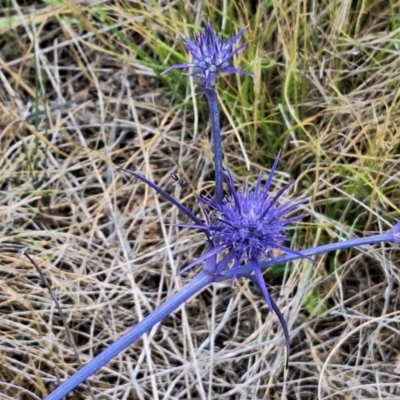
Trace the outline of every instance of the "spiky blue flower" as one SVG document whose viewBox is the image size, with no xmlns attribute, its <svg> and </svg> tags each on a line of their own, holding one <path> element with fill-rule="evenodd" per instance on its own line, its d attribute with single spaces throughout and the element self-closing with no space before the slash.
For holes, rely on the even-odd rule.
<svg viewBox="0 0 400 400">
<path fill-rule="evenodd" d="M 297 209 L 302 202 L 287 201 L 280 204 L 279 200 L 289 185 L 285 186 L 275 194 L 270 193 L 272 180 L 280 157 L 276 157 L 269 176 L 263 185 L 261 172 L 253 188 L 246 182 L 243 190 L 236 189 L 231 173 L 228 168 L 224 172 L 224 179 L 228 189 L 228 193 L 220 204 L 209 194 L 198 196 L 198 200 L 205 213 L 207 223 L 184 224 L 180 226 L 200 229 L 206 232 L 208 236 L 218 238 L 216 249 L 223 250 L 233 251 L 234 256 L 233 270 L 238 269 L 241 263 L 251 262 L 256 265 L 258 261 L 273 257 L 273 250 L 277 250 L 302 255 L 297 251 L 287 247 L 283 243 L 288 240 L 285 234 L 289 224 L 302 218 L 302 215 L 290 217 L 287 216 Z M 196 260 L 184 268 L 186 270 L 195 265 Z M 221 268 L 217 267 L 215 273 L 222 273 Z"/>
<path fill-rule="evenodd" d="M 209 194 L 197 197 L 206 219 L 205 224 L 184 206 L 158 186 L 136 173 L 128 171 L 148 184 L 171 202 L 177 206 L 192 220 L 194 224 L 179 224 L 179 226 L 202 230 L 206 235 L 208 242 L 208 247 L 205 253 L 182 269 L 181 273 L 186 271 L 201 263 L 204 263 L 203 271 L 214 276 L 217 281 L 228 268 L 233 268 L 233 281 L 239 276 L 248 277 L 258 286 L 267 304 L 270 311 L 276 314 L 283 328 L 288 355 L 289 347 L 289 335 L 287 325 L 283 316 L 267 289 L 259 263 L 264 260 L 274 258 L 273 249 L 296 255 L 300 257 L 305 257 L 302 253 L 287 247 L 283 244 L 287 239 L 286 232 L 289 224 L 300 219 L 302 215 L 289 217 L 303 202 L 280 201 L 282 195 L 289 185 L 285 186 L 273 195 L 270 191 L 272 180 L 278 164 L 278 156 L 264 185 L 261 172 L 253 188 L 246 182 L 243 190 L 236 189 L 231 172 L 225 168 L 224 179 L 229 191 L 220 204 Z M 241 275 L 236 273 L 245 262 L 252 265 L 253 274 Z M 221 255 L 219 261 L 214 261 L 217 254 Z"/>
<path fill-rule="evenodd" d="M 302 253 L 285 246 L 283 243 L 288 240 L 285 234 L 289 224 L 303 218 L 302 214 L 289 217 L 304 201 L 297 202 L 287 201 L 280 203 L 281 195 L 286 191 L 290 184 L 286 185 L 275 194 L 270 193 L 272 180 L 279 161 L 279 155 L 275 160 L 270 173 L 263 185 L 261 172 L 253 188 L 246 182 L 243 190 L 236 188 L 230 170 L 225 167 L 224 178 L 228 191 L 221 203 L 217 202 L 209 193 L 196 197 L 204 213 L 206 221 L 205 223 L 184 205 L 156 184 L 135 171 L 123 170 L 141 180 L 152 188 L 159 194 L 177 207 L 194 222 L 190 224 L 177 224 L 181 227 L 203 230 L 210 245 L 210 249 L 183 269 L 181 273 L 186 271 L 219 253 L 225 252 L 233 263 L 232 268 L 237 271 L 241 264 L 250 262 L 256 265 L 259 261 L 274 257 L 273 249 L 303 257 Z M 214 265 L 212 270 L 209 265 L 206 272 L 216 276 L 220 275 L 231 263 L 224 262 Z M 235 271 L 232 277 L 236 277 Z"/>
<path fill-rule="evenodd" d="M 247 45 L 247 43 L 242 44 L 233 51 L 233 46 L 237 40 L 241 37 L 246 28 L 241 29 L 235 36 L 227 40 L 220 38 L 214 31 L 210 22 L 207 22 L 204 29 L 204 32 L 195 34 L 193 40 L 181 34 L 186 46 L 192 57 L 192 61 L 188 63 L 177 64 L 168 68 L 164 73 L 176 68 L 194 68 L 194 72 L 191 75 L 199 78 L 202 86 L 206 89 L 212 88 L 215 84 L 216 76 L 218 72 L 237 73 L 247 75 L 252 75 L 242 70 L 231 66 L 231 60 L 233 56 Z"/>
</svg>

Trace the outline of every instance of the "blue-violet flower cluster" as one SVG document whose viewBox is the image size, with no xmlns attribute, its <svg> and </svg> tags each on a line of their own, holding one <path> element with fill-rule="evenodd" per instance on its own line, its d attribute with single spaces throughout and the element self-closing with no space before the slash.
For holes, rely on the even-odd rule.
<svg viewBox="0 0 400 400">
<path fill-rule="evenodd" d="M 191 75 L 200 79 L 202 88 L 209 89 L 215 85 L 216 77 L 218 72 L 235 73 L 250 75 L 248 72 L 232 67 L 231 62 L 232 57 L 247 45 L 247 43 L 242 44 L 233 51 L 233 46 L 242 35 L 246 28 L 241 29 L 235 36 L 227 40 L 221 39 L 214 31 L 210 22 L 207 22 L 203 32 L 195 34 L 193 41 L 181 33 L 185 44 L 192 57 L 192 61 L 188 63 L 177 64 L 168 68 L 164 73 L 168 72 L 173 69 L 182 68 L 193 68 L 194 72 Z"/>
</svg>

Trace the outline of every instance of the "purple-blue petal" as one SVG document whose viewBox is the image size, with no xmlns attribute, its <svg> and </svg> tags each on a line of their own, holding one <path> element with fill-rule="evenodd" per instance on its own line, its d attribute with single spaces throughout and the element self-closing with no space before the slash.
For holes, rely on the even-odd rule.
<svg viewBox="0 0 400 400">
<path fill-rule="evenodd" d="M 180 64 L 177 64 L 167 68 L 167 69 L 162 72 L 162 74 L 165 74 L 174 69 L 189 68 L 194 67 L 194 64 L 192 63 L 184 63 Z"/>
<path fill-rule="evenodd" d="M 285 362 L 285 367 L 287 370 L 289 366 L 290 344 L 290 337 L 287 325 L 287 323 L 284 317 L 279 308 L 275 302 L 272 297 L 270 297 L 270 301 L 272 308 L 271 312 L 272 310 L 276 315 L 280 323 L 284 334 L 286 351 Z"/>
<path fill-rule="evenodd" d="M 285 246 L 278 243 L 277 243 L 273 246 L 277 249 L 286 252 L 286 253 L 295 255 L 301 258 L 305 258 L 312 262 L 313 262 L 313 259 L 308 256 L 304 254 L 300 251 L 295 250 Z"/>
<path fill-rule="evenodd" d="M 153 189 L 168 201 L 174 205 L 178 208 L 198 225 L 203 225 L 202 221 L 198 218 L 186 207 L 176 199 L 165 191 L 159 186 L 142 175 L 134 171 L 126 169 L 121 169 L 125 172 L 135 177 L 145 183 Z"/>
<path fill-rule="evenodd" d="M 268 307 L 271 312 L 276 314 L 282 328 L 284 334 L 286 351 L 286 356 L 285 365 L 287 370 L 289 364 L 290 342 L 289 332 L 286 321 L 284 317 L 279 308 L 269 293 L 267 288 L 259 265 L 257 261 L 254 259 L 252 263 L 255 274 L 255 276 L 250 278 L 259 288 Z"/>
<path fill-rule="evenodd" d="M 185 272 L 197 265 L 203 262 L 207 259 L 214 256 L 227 247 L 223 245 L 220 245 L 210 249 L 205 253 L 198 258 L 193 261 L 179 271 L 178 275 L 180 275 Z"/>
<path fill-rule="evenodd" d="M 230 250 L 226 256 L 217 264 L 214 272 L 216 275 L 220 275 L 227 267 L 232 260 L 233 260 L 235 256 L 235 252 L 234 250 Z"/>
<path fill-rule="evenodd" d="M 227 67 L 223 69 L 223 72 L 228 73 L 237 73 L 241 75 L 252 76 L 252 74 L 246 71 L 233 67 Z"/>
</svg>

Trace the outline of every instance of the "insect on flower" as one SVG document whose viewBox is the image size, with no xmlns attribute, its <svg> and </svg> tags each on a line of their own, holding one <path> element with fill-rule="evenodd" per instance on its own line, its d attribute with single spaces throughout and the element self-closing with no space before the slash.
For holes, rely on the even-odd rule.
<svg viewBox="0 0 400 400">
<path fill-rule="evenodd" d="M 222 215 L 219 211 L 215 210 L 211 210 L 209 214 L 210 220 L 212 225 L 219 225 L 221 220 Z"/>
<path fill-rule="evenodd" d="M 230 39 L 226 40 L 219 37 L 214 31 L 210 22 L 207 22 L 204 29 L 204 32 L 195 34 L 193 40 L 181 34 L 186 46 L 192 57 L 192 61 L 187 63 L 177 64 L 168 68 L 164 73 L 166 73 L 173 69 L 182 68 L 193 68 L 194 72 L 191 75 L 200 79 L 201 84 L 205 89 L 214 88 L 217 72 L 236 73 L 247 75 L 251 75 L 249 73 L 231 66 L 231 58 L 248 44 L 244 43 L 233 50 L 233 46 L 238 39 L 242 36 L 246 28 L 241 29 L 237 34 Z"/>
</svg>

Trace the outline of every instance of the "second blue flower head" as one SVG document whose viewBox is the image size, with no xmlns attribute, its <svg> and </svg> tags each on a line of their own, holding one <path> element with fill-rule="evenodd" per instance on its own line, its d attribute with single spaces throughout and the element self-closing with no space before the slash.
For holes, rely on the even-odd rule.
<svg viewBox="0 0 400 400">
<path fill-rule="evenodd" d="M 190 75 L 199 78 L 201 86 L 205 89 L 213 88 L 216 80 L 216 76 L 218 72 L 235 73 L 246 75 L 251 75 L 249 73 L 231 66 L 231 60 L 234 55 L 248 44 L 244 43 L 233 50 L 233 46 L 237 40 L 241 37 L 246 28 L 241 29 L 237 34 L 230 39 L 226 40 L 219 37 L 213 29 L 210 22 L 207 22 L 203 32 L 194 35 L 193 41 L 182 34 L 185 44 L 192 57 L 192 61 L 187 63 L 177 64 L 168 68 L 164 73 L 176 68 L 193 68 L 194 72 Z"/>
</svg>

